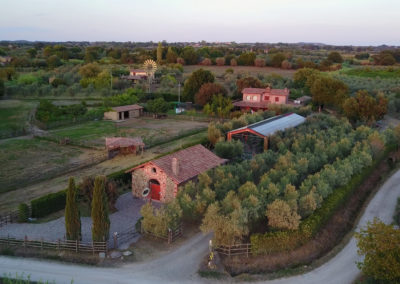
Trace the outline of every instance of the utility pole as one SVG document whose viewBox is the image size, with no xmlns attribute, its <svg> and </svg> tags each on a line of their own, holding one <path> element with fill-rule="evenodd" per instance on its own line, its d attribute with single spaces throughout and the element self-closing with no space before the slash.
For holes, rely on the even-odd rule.
<svg viewBox="0 0 400 284">
<path fill-rule="evenodd" d="M 178 103 L 180 103 L 180 90 L 181 84 L 179 81 L 178 86 Z"/>
<path fill-rule="evenodd" d="M 110 97 L 112 94 L 112 84 L 113 78 L 112 73 L 110 73 Z"/>
</svg>

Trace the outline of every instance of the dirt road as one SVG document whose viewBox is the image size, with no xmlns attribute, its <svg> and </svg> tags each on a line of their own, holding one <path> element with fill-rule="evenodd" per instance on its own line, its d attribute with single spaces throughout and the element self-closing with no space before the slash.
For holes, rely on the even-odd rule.
<svg viewBox="0 0 400 284">
<path fill-rule="evenodd" d="M 0 257 L 0 275 L 7 273 L 15 274 L 17 272 L 31 275 L 31 280 L 55 280 L 57 284 L 68 283 L 73 279 L 75 283 L 193 283 L 205 283 L 210 280 L 201 278 L 196 274 L 201 258 L 206 254 L 209 236 L 198 234 L 176 250 L 161 257 L 144 263 L 137 263 L 126 265 L 120 268 L 102 268 L 86 267 L 77 265 L 56 263 L 49 261 L 44 261 L 7 257 Z M 264 282 L 276 284 L 285 283 L 308 283 L 352 283 L 359 274 L 355 262 L 359 260 L 355 241 L 353 237 L 342 251 L 329 261 L 320 267 L 306 274 Z M 400 169 L 384 184 L 369 204 L 359 222 L 358 227 L 363 226 L 369 221 L 376 217 L 387 223 L 391 223 L 397 198 L 400 194 Z"/>
</svg>

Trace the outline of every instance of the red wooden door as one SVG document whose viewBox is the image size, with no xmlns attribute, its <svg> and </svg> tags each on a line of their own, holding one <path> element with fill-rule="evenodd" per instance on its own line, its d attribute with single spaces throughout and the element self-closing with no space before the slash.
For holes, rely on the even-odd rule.
<svg viewBox="0 0 400 284">
<path fill-rule="evenodd" d="M 151 183 L 150 182 L 151 195 L 151 199 L 156 200 L 160 200 L 160 186 L 159 184 Z"/>
</svg>

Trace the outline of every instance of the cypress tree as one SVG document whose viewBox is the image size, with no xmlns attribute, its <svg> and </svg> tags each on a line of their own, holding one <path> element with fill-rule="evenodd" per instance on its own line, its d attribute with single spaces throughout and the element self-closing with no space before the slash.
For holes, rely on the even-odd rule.
<svg viewBox="0 0 400 284">
<path fill-rule="evenodd" d="M 75 186 L 74 178 L 70 176 L 67 192 L 66 199 L 65 216 L 66 238 L 69 240 L 81 240 L 81 225 L 80 214 L 77 201 L 77 190 Z"/>
<path fill-rule="evenodd" d="M 157 52 L 157 63 L 160 64 L 161 64 L 162 58 L 162 51 L 163 53 L 162 47 L 162 43 L 160 42 L 158 43 Z"/>
<path fill-rule="evenodd" d="M 92 219 L 92 237 L 93 241 L 104 241 L 108 239 L 109 235 L 110 222 L 108 212 L 108 207 L 107 196 L 105 191 L 106 177 L 104 176 L 99 176 L 95 178 L 93 194 L 91 215 Z"/>
</svg>

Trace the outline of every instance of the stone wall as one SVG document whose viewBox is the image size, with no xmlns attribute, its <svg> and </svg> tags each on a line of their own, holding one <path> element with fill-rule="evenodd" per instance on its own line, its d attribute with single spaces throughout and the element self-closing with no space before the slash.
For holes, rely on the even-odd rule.
<svg viewBox="0 0 400 284">
<path fill-rule="evenodd" d="M 164 171 L 157 167 L 151 164 L 146 164 L 143 168 L 139 168 L 132 172 L 132 194 L 136 197 L 142 198 L 142 193 L 145 188 L 149 187 L 149 180 L 154 179 L 158 181 L 160 185 L 160 202 L 166 202 L 172 200 L 176 195 L 178 187 L 174 181 L 166 175 Z"/>
</svg>

